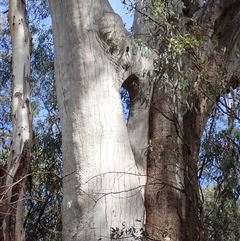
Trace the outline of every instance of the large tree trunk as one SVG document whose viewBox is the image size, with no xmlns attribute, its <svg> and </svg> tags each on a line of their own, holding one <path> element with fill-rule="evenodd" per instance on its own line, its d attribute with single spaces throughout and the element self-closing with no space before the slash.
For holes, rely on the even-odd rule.
<svg viewBox="0 0 240 241">
<path fill-rule="evenodd" d="M 9 6 L 9 21 L 11 34 L 12 46 L 12 113 L 13 131 L 12 140 L 9 157 L 5 168 L 1 170 L 1 185 L 0 228 L 0 240 L 7 241 L 21 241 L 25 240 L 25 234 L 23 226 L 23 199 L 25 180 L 25 175 L 27 174 L 30 157 L 30 153 L 32 138 L 32 116 L 30 104 L 30 89 L 29 85 L 30 81 L 30 49 L 31 37 L 28 28 L 28 23 L 26 14 L 25 1 L 19 0 L 11 0 Z"/>
<path fill-rule="evenodd" d="M 179 91 L 177 96 L 182 103 L 187 100 L 194 108 L 188 110 L 183 116 L 180 112 L 179 105 L 174 104 L 174 99 L 171 91 L 161 91 L 161 84 L 156 82 L 151 103 L 149 130 L 149 156 L 147 168 L 147 183 L 145 191 L 146 223 L 146 229 L 151 240 L 182 240 L 187 241 L 202 240 L 202 222 L 203 213 L 197 178 L 197 164 L 200 139 L 208 117 L 213 109 L 217 96 L 230 87 L 234 88 L 238 85 L 240 73 L 238 69 L 239 59 L 237 60 L 239 53 L 239 29 L 236 25 L 239 19 L 240 4 L 236 1 L 208 1 L 207 6 L 199 2 L 184 1 L 185 6 L 179 1 L 174 1 L 172 6 L 179 16 L 178 28 L 183 34 L 190 30 L 189 25 L 189 17 L 195 14 L 202 32 L 203 45 L 194 51 L 195 59 L 197 56 L 200 65 L 196 67 L 196 61 L 192 61 L 193 57 L 189 54 L 182 58 L 183 64 L 180 64 L 183 77 L 189 68 L 197 73 L 198 77 L 191 87 L 189 93 Z M 148 8 L 144 8 L 141 1 L 137 6 L 135 18 L 134 32 L 138 38 L 148 40 L 146 26 L 143 30 L 143 25 L 139 19 L 143 13 L 149 14 L 144 10 L 151 8 L 150 1 L 144 1 Z M 181 78 L 176 74 L 171 81 L 176 83 L 176 78 Z M 226 34 L 230 39 L 230 47 L 227 41 Z M 235 30 L 229 27 L 235 25 Z M 158 19 L 159 24 L 162 19 Z"/>
<path fill-rule="evenodd" d="M 145 201 L 147 217 L 146 226 L 149 238 L 156 240 L 195 240 L 198 235 L 198 219 L 200 204 L 200 198 L 198 194 L 197 169 L 197 162 L 198 150 L 200 142 L 200 135 L 197 123 L 199 120 L 194 112 L 188 110 L 181 122 L 171 110 L 171 99 L 167 103 L 168 98 L 165 93 L 160 93 L 155 89 L 153 94 L 152 105 L 150 113 L 150 130 L 149 137 L 150 141 L 148 165 L 147 169 L 148 175 L 146 188 Z"/>
<path fill-rule="evenodd" d="M 63 185 L 64 193 L 62 209 L 63 225 L 63 240 L 91 240 L 106 239 L 117 232 L 110 228 L 120 228 L 119 235 L 122 228 L 130 229 L 132 227 L 139 228 L 143 227 L 145 212 L 143 198 L 143 192 L 146 176 L 138 170 L 138 165 L 146 173 L 146 168 L 140 163 L 136 164 L 129 140 L 127 129 L 124 118 L 119 90 L 125 79 L 136 72 L 135 65 L 131 64 L 130 57 L 131 53 L 126 52 L 128 41 L 131 46 L 131 39 L 124 27 L 122 21 L 118 15 L 114 13 L 108 2 L 104 0 L 99 1 L 93 0 L 84 1 L 68 0 L 60 0 L 58 1 L 50 1 L 50 7 L 52 16 L 55 52 L 55 67 L 57 96 L 62 127 L 64 172 Z M 139 67 L 144 58 L 140 55 L 134 58 Z"/>
<path fill-rule="evenodd" d="M 236 1 L 220 1 L 209 0 L 206 5 L 183 1 L 187 7 L 186 9 L 180 1 L 174 1 L 177 7 L 181 26 L 188 26 L 190 17 L 195 13 L 202 30 L 203 43 L 195 53 L 201 64 L 201 71 L 189 59 L 181 67 L 182 73 L 190 68 L 198 72 L 197 79 L 192 81 L 194 91 L 190 94 L 179 91 L 179 98 L 188 100 L 198 111 L 189 110 L 182 116 L 170 106 L 168 93 L 160 91 L 156 83 L 149 91 L 148 96 L 151 105 L 141 105 L 135 98 L 139 89 L 134 87 L 144 88 L 149 80 L 139 78 L 142 69 L 151 69 L 152 60 L 146 53 L 140 52 L 136 55 L 132 55 L 133 41 L 126 31 L 119 16 L 113 12 L 107 0 L 50 0 L 50 7 L 52 16 L 55 51 L 55 65 L 57 96 L 62 127 L 64 174 L 63 183 L 64 195 L 62 211 L 63 221 L 63 240 L 106 240 L 113 234 L 112 238 L 120 238 L 121 234 L 121 229 L 139 228 L 144 225 L 146 208 L 146 226 L 149 237 L 154 240 L 170 240 L 187 241 L 201 239 L 201 223 L 199 219 L 201 208 L 199 201 L 197 177 L 197 158 L 200 140 L 207 118 L 215 103 L 216 98 L 224 88 L 231 85 L 230 80 L 238 80 L 237 57 L 239 53 L 239 32 L 237 28 L 239 5 Z M 119 92 L 121 85 L 130 91 L 131 101 L 130 117 L 127 128 L 124 121 Z M 139 39 L 143 33 L 146 40 L 146 31 L 137 19 L 146 17 L 137 12 L 134 33 Z M 226 46 L 226 39 L 224 34 L 230 34 L 231 48 Z M 235 33 L 227 27 L 232 24 L 236 25 Z M 213 47 L 216 34 L 218 38 L 218 45 Z M 220 69 L 222 83 L 218 78 Z M 220 87 L 213 93 L 215 86 Z"/>
</svg>

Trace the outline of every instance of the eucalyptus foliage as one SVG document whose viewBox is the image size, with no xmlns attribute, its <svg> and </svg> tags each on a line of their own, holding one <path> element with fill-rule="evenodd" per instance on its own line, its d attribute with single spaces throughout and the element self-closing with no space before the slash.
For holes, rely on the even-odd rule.
<svg viewBox="0 0 240 241">
<path fill-rule="evenodd" d="M 202 198 L 203 205 L 205 210 L 204 215 L 204 230 L 205 240 L 213 241 L 217 240 L 221 241 L 230 240 L 239 240 L 240 236 L 240 230 L 239 226 L 240 218 L 239 200 L 240 190 L 240 164 L 239 145 L 240 147 L 239 116 L 235 114 L 238 112 L 238 107 L 234 108 L 233 100 L 237 98 L 237 104 L 239 101 L 239 93 L 237 89 L 231 98 L 224 96 L 221 97 L 222 104 L 226 103 L 226 101 L 231 103 L 230 108 L 227 105 L 220 105 L 212 115 L 209 121 L 202 139 L 202 143 L 199 158 L 199 178 L 201 184 Z"/>
<path fill-rule="evenodd" d="M 151 80 L 150 85 L 160 89 L 160 93 L 166 93 L 168 100 L 170 112 L 182 117 L 189 111 L 199 112 L 195 105 L 197 100 L 186 98 L 184 93 L 193 94 L 198 90 L 216 104 L 209 119 L 202 137 L 201 147 L 199 153 L 199 163 L 198 179 L 200 184 L 201 204 L 199 215 L 200 226 L 203 226 L 204 240 L 239 240 L 240 236 L 240 232 L 239 223 L 240 219 L 239 206 L 240 184 L 240 169 L 239 148 L 240 144 L 239 119 L 240 96 L 237 88 L 237 83 L 233 83 L 231 87 L 221 85 L 224 78 L 224 68 L 220 67 L 219 72 L 209 73 L 205 71 L 206 63 L 202 62 L 198 50 L 203 44 L 203 29 L 200 28 L 194 18 L 190 18 L 187 26 L 180 27 L 177 20 L 179 13 L 172 5 L 178 1 L 167 1 L 153 0 L 150 5 L 148 1 L 141 1 L 143 8 L 137 9 L 134 1 L 128 0 L 123 2 L 129 11 L 134 10 L 145 16 L 145 20 L 141 24 L 145 25 L 144 37 L 144 41 L 140 40 L 133 53 L 140 51 L 143 46 L 150 49 L 154 58 L 153 64 L 154 68 L 154 72 L 142 71 L 141 76 L 148 75 Z M 140 90 L 139 98 L 142 103 L 147 102 L 147 98 L 145 94 L 145 90 Z M 209 51 L 214 52 L 218 45 L 218 39 L 213 36 L 213 47 Z M 184 63 L 192 60 L 192 68 L 184 69 Z M 199 77 L 206 79 L 201 86 L 197 86 Z M 212 78 L 217 80 L 211 86 L 210 83 Z"/>
</svg>

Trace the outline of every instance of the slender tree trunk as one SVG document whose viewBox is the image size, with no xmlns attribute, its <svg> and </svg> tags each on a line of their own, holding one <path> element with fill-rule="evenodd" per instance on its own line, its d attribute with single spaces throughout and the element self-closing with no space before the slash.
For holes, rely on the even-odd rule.
<svg viewBox="0 0 240 241">
<path fill-rule="evenodd" d="M 25 240 L 25 234 L 23 226 L 23 196 L 25 181 L 25 175 L 27 174 L 30 157 L 30 153 L 32 138 L 32 116 L 30 104 L 30 90 L 29 86 L 30 78 L 30 45 L 31 39 L 28 27 L 25 4 L 25 1 L 19 0 L 11 0 L 9 3 L 9 20 L 12 43 L 12 113 L 13 131 L 12 140 L 9 157 L 4 172 L 2 169 L 1 194 L 1 205 L 0 209 L 1 213 L 0 220 L 0 239 L 4 241 L 21 241 Z"/>
</svg>

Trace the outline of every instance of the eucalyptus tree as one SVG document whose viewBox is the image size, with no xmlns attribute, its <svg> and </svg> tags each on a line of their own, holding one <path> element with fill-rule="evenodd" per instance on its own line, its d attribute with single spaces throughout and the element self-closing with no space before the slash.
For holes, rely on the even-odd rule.
<svg viewBox="0 0 240 241">
<path fill-rule="evenodd" d="M 24 177 L 27 173 L 30 159 L 30 153 L 32 138 L 32 114 L 30 100 L 30 89 L 29 85 L 30 79 L 30 47 L 31 37 L 29 32 L 25 6 L 25 2 L 9 1 L 9 22 L 11 35 L 12 49 L 12 116 L 13 130 L 10 151 L 5 169 L 1 169 L 1 198 L 2 202 L 1 207 L 1 215 L 0 219 L 1 231 L 0 236 L 2 240 L 25 240 L 25 234 L 22 221 L 23 196 L 24 192 L 23 188 L 25 181 Z"/>
<path fill-rule="evenodd" d="M 29 27 L 31 34 L 31 74 L 29 78 L 31 89 L 31 107 L 34 121 L 32 126 L 33 130 L 32 152 L 29 164 L 24 166 L 26 172 L 22 174 L 22 180 L 18 181 L 16 175 L 10 188 L 16 189 L 19 182 L 24 191 L 24 195 L 19 197 L 20 201 L 24 200 L 23 207 L 19 207 L 18 215 L 14 212 L 15 203 L 14 198 L 18 197 L 12 193 L 10 204 L 11 208 L 6 211 L 7 207 L 5 192 L 5 180 L 3 179 L 1 183 L 2 188 L 1 215 L 1 223 L 5 217 L 10 219 L 9 225 L 1 226 L 1 240 L 7 240 L 7 234 L 11 235 L 11 240 L 41 240 L 59 240 L 61 236 L 61 213 L 60 208 L 62 196 L 61 187 L 61 167 L 62 167 L 60 142 L 61 140 L 61 133 L 55 95 L 53 60 L 53 47 L 51 29 L 49 22 L 49 9 L 46 1 L 38 0 L 40 1 L 28 1 L 26 6 L 27 10 Z M 5 173 L 10 173 L 7 167 L 7 161 L 11 144 L 12 129 L 11 122 L 11 85 L 12 78 L 11 71 L 12 55 L 13 51 L 11 47 L 10 29 L 7 19 L 9 11 L 8 1 L 1 1 L 1 27 L 0 31 L 1 37 L 0 43 L 1 49 L 0 75 L 1 97 L 1 112 L 0 116 L 1 134 L 0 145 L 1 175 L 5 178 Z M 23 236 L 17 234 L 22 229 L 11 230 L 10 224 L 16 218 L 18 221 L 18 225 L 23 225 L 22 232 Z M 25 63 L 19 58 L 20 63 Z M 23 231 L 25 228 L 25 238 Z"/>
<path fill-rule="evenodd" d="M 135 18 L 133 30 L 134 38 L 127 32 L 120 18 L 112 9 L 107 0 L 50 0 L 54 39 L 56 87 L 62 132 L 62 149 L 64 169 L 63 178 L 63 202 L 62 206 L 63 228 L 63 240 L 92 240 L 146 238 L 157 240 L 202 240 L 203 216 L 201 198 L 198 191 L 197 170 L 198 154 L 201 136 L 208 118 L 215 106 L 220 94 L 238 85 L 239 75 L 239 11 L 240 5 L 237 0 L 180 1 L 122 1 L 135 11 Z M 126 127 L 123 115 L 119 90 L 122 86 L 130 93 L 130 116 Z M 45 138 L 38 149 L 45 150 Z M 29 203 L 28 207 L 32 208 L 34 203 Z M 30 192 L 32 188 L 30 180 L 29 184 Z M 35 181 L 44 180 L 36 177 Z M 39 154 L 40 159 L 46 156 Z M 21 212 L 17 219 L 21 220 Z M 33 231 L 31 238 L 35 239 Z"/>
<path fill-rule="evenodd" d="M 239 142 L 240 138 L 239 127 L 239 89 L 237 89 L 220 98 L 218 107 L 209 119 L 202 140 L 199 158 L 200 160 L 199 177 L 201 181 L 202 198 L 204 206 L 204 240 L 238 240 L 240 236 L 239 222 L 240 218 L 239 205 L 239 194 L 240 196 L 239 175 L 240 166 L 239 157 Z"/>
<path fill-rule="evenodd" d="M 231 87 L 235 88 L 238 84 L 239 76 L 239 15 L 240 5 L 238 0 L 178 1 L 122 1 L 135 9 L 135 18 L 133 30 L 135 38 L 139 38 L 143 41 L 135 41 L 125 29 L 121 19 L 112 9 L 107 0 L 64 0 L 55 1 L 51 0 L 50 5 L 53 26 L 55 62 L 56 90 L 63 136 L 62 143 L 64 169 L 62 214 L 63 220 L 63 240 L 97 240 L 131 238 L 141 234 L 142 226 L 146 226 L 145 237 L 156 240 L 202 240 L 202 205 L 198 191 L 197 170 L 198 154 L 201 136 L 208 118 L 214 108 L 219 95 Z M 130 92 L 130 114 L 127 127 L 124 122 L 119 92 L 121 85 Z M 138 101 L 138 96 L 145 105 Z"/>
</svg>

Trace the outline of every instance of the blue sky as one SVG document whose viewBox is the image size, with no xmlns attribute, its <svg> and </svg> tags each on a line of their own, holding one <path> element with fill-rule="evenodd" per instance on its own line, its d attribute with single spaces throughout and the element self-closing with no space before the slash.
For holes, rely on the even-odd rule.
<svg viewBox="0 0 240 241">
<path fill-rule="evenodd" d="M 121 0 L 109 0 L 110 3 L 115 12 L 119 14 L 122 18 L 125 25 L 126 23 L 126 27 L 128 31 L 131 28 L 133 19 L 132 13 L 130 13 L 128 12 L 126 7 L 124 7 L 124 6 L 121 2 Z"/>
<path fill-rule="evenodd" d="M 126 29 L 129 30 L 132 26 L 133 18 L 133 14 L 132 12 L 128 12 L 127 7 L 122 4 L 121 0 L 108 0 L 115 12 L 119 14 L 123 20 L 124 24 L 126 25 Z M 47 25 L 51 24 L 51 22 L 50 17 L 43 21 Z"/>
</svg>

